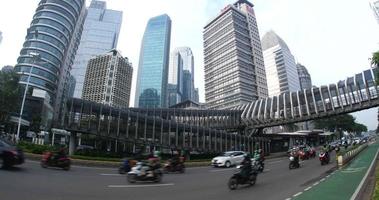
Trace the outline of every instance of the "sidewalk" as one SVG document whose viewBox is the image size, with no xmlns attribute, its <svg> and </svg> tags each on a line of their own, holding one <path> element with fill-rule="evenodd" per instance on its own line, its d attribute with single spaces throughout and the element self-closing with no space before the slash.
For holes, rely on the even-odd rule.
<svg viewBox="0 0 379 200">
<path fill-rule="evenodd" d="M 326 200 L 347 200 L 351 199 L 353 195 L 355 195 L 357 189 L 361 187 L 360 183 L 365 176 L 373 160 L 377 153 L 379 147 L 379 143 L 377 142 L 368 147 L 364 150 L 347 166 L 340 170 L 335 171 L 330 175 L 316 183 L 311 187 L 306 188 L 304 192 L 300 192 L 294 195 L 294 200 L 317 200 L 321 199 Z"/>
</svg>

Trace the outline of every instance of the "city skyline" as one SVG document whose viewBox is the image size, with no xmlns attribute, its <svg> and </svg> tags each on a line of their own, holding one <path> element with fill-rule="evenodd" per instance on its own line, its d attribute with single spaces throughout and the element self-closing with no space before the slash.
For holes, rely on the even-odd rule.
<svg viewBox="0 0 379 200">
<path fill-rule="evenodd" d="M 367 1 L 359 2 L 338 0 L 331 2 L 323 0 L 310 4 L 299 0 L 278 2 L 258 0 L 254 2 L 261 34 L 272 28 L 285 38 L 296 58 L 307 67 L 313 79 L 315 85 L 320 85 L 344 78 L 349 75 L 369 67 L 368 60 L 372 52 L 378 48 L 378 43 L 376 37 L 379 28 L 377 25 Z M 203 81 L 204 76 L 202 70 L 203 61 L 202 54 L 202 27 L 226 5 L 235 1 L 226 1 L 212 2 L 199 0 L 196 4 L 188 5 L 187 9 L 177 9 L 182 6 L 182 1 L 167 1 L 163 2 L 155 1 L 149 3 L 145 8 L 148 12 L 141 13 L 132 9 L 138 6 L 138 2 L 127 1 L 123 2 L 109 0 L 108 4 L 110 8 L 119 8 L 125 11 L 124 21 L 119 44 L 123 54 L 128 56 L 133 63 L 138 64 L 139 47 L 145 23 L 149 17 L 166 11 L 173 19 L 173 46 L 181 46 L 190 45 L 194 52 L 196 67 L 195 72 L 196 76 L 195 85 L 200 88 L 200 98 L 203 103 L 204 96 Z M 7 3 L 7 9 L 1 12 L 0 26 L 6 39 L 0 47 L 0 54 L 5 56 L 0 61 L 2 66 L 8 64 L 15 64 L 19 49 L 22 44 L 26 29 L 33 13 L 29 8 L 37 6 L 38 0 L 26 1 L 17 0 Z M 20 28 L 14 27 L 5 21 L 16 14 L 7 11 L 24 3 L 23 16 L 17 16 Z M 369 120 L 375 118 L 375 111 L 371 111 L 369 116 L 361 119 Z M 351 58 L 348 62 L 335 59 L 343 56 Z M 352 45 L 360 51 L 347 51 Z M 376 122 L 369 122 L 371 128 L 376 127 Z M 326 69 L 330 70 L 329 74 L 321 73 Z M 344 9 L 339 9 L 341 4 L 345 5 Z M 353 11 L 357 16 L 349 16 Z M 198 11 L 196 15 L 192 15 L 194 10 Z M 136 19 L 137 15 L 141 20 L 127 20 Z M 339 67 L 334 66 L 344 66 L 344 71 Z M 15 51 L 12 46 L 18 47 Z M 351 38 L 355 39 L 346 43 Z M 363 21 L 368 23 L 359 23 Z"/>
</svg>

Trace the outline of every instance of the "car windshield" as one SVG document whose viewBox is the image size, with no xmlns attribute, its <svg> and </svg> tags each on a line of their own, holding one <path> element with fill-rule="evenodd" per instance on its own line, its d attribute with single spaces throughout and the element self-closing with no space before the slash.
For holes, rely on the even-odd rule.
<svg viewBox="0 0 379 200">
<path fill-rule="evenodd" d="M 232 152 L 224 152 L 224 153 L 220 155 L 222 156 L 230 156 L 234 153 Z"/>
</svg>

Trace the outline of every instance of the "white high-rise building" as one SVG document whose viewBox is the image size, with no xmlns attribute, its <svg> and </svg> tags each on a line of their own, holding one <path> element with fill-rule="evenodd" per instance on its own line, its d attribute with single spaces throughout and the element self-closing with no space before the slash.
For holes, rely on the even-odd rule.
<svg viewBox="0 0 379 200">
<path fill-rule="evenodd" d="M 376 18 L 378 23 L 379 23 L 379 0 L 371 0 L 370 5 L 374 12 L 374 14 Z"/>
<path fill-rule="evenodd" d="M 84 25 L 81 39 L 79 47 L 76 55 L 75 60 L 71 73 L 76 79 L 76 84 L 74 93 L 74 97 L 81 98 L 82 96 L 83 85 L 87 67 L 88 61 L 92 58 L 105 53 L 113 49 L 117 48 L 118 39 L 122 21 L 122 17 L 123 15 L 122 11 L 118 11 L 107 9 L 105 1 L 92 0 L 90 5 L 87 10 L 87 14 Z"/>
<path fill-rule="evenodd" d="M 295 59 L 287 45 L 274 31 L 270 31 L 264 35 L 262 39 L 262 45 L 267 78 L 268 92 L 270 97 L 278 95 L 282 93 L 287 92 L 297 91 L 301 89 Z"/>
<path fill-rule="evenodd" d="M 204 39 L 205 87 L 205 93 L 207 106 L 211 109 L 217 109 L 230 108 L 248 103 L 259 98 L 268 97 L 266 77 L 259 33 L 255 15 L 253 8 L 253 4 L 246 0 L 238 0 L 236 3 L 229 5 L 221 11 L 219 15 L 213 19 L 205 26 L 203 35 Z"/>
<path fill-rule="evenodd" d="M 129 106 L 130 95 L 133 70 L 132 66 L 129 62 L 128 58 L 124 57 L 116 50 L 112 50 L 105 54 L 96 57 L 89 60 L 88 64 L 88 68 L 86 72 L 84 86 L 82 95 L 84 100 L 87 100 L 108 105 L 119 108 L 128 108 Z"/>
</svg>

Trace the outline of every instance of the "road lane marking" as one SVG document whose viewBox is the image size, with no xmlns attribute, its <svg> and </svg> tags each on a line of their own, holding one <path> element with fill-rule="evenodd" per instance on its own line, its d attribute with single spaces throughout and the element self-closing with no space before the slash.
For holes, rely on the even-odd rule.
<svg viewBox="0 0 379 200">
<path fill-rule="evenodd" d="M 316 182 L 312 185 L 314 186 L 318 185 L 320 182 Z"/>
<path fill-rule="evenodd" d="M 270 169 L 266 169 L 262 172 L 267 172 L 272 171 Z"/>
<path fill-rule="evenodd" d="M 291 198 L 286 198 L 288 199 L 284 199 L 287 200 L 291 200 Z"/>
<path fill-rule="evenodd" d="M 267 162 L 267 164 L 273 164 L 283 162 L 285 160 L 278 160 L 280 161 Z"/>
<path fill-rule="evenodd" d="M 292 196 L 295 197 L 296 197 L 302 194 L 304 192 L 299 192 L 296 194 Z"/>
<path fill-rule="evenodd" d="M 105 174 L 103 173 L 98 175 L 105 176 L 124 176 L 126 175 L 118 174 Z"/>
<path fill-rule="evenodd" d="M 209 172 L 217 172 L 230 171 L 236 169 L 234 168 L 227 168 L 229 169 L 225 169 L 213 170 L 209 170 Z"/>
<path fill-rule="evenodd" d="M 323 178 L 319 181 L 322 182 L 326 180 L 327 179 Z"/>
<path fill-rule="evenodd" d="M 305 189 L 303 190 L 306 191 L 307 191 L 311 189 L 312 187 L 311 186 Z"/>
<path fill-rule="evenodd" d="M 166 184 L 156 184 L 146 185 L 148 184 L 144 185 L 108 185 L 109 188 L 136 188 L 151 187 L 161 187 L 170 186 L 174 186 L 174 183 L 168 183 Z"/>
</svg>

